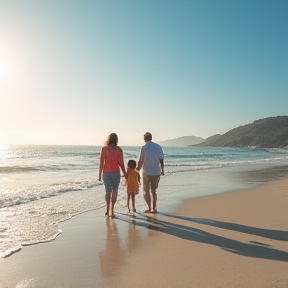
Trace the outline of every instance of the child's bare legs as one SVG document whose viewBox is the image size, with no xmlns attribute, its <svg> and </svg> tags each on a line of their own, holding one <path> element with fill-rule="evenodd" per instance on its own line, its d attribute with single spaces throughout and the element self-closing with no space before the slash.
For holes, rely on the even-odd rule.
<svg viewBox="0 0 288 288">
<path fill-rule="evenodd" d="M 128 213 L 130 213 L 130 195 L 132 194 L 128 193 L 127 194 L 127 203 Z"/>
<path fill-rule="evenodd" d="M 136 212 L 135 205 L 135 194 L 133 193 L 131 194 L 132 206 L 132 211 L 135 212 Z"/>
</svg>

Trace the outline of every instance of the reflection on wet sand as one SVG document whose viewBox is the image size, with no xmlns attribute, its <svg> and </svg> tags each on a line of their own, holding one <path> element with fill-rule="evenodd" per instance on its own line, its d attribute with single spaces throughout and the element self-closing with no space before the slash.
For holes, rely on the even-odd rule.
<svg viewBox="0 0 288 288">
<path fill-rule="evenodd" d="M 125 263 L 125 253 L 132 253 L 136 248 L 140 246 L 141 242 L 141 237 L 138 226 L 133 218 L 128 217 L 125 222 L 128 222 L 127 233 L 123 235 L 119 235 L 117 225 L 123 225 L 123 222 L 118 224 L 116 219 L 111 219 L 110 217 L 106 217 L 106 246 L 105 250 L 100 252 L 99 254 L 101 269 L 101 275 L 102 277 L 100 287 L 110 287 L 115 284 L 113 284 L 116 277 L 119 273 L 120 269 Z M 122 231 L 124 230 L 121 227 L 118 228 Z"/>
<path fill-rule="evenodd" d="M 123 262 L 125 253 L 121 247 L 121 239 L 120 239 L 117 227 L 115 220 L 110 218 L 111 217 L 106 217 L 107 236 L 106 239 L 106 249 L 99 253 L 101 268 L 102 278 L 104 282 L 101 287 L 105 285 L 109 286 L 109 281 L 111 281 L 113 277 L 115 277 L 120 267 Z"/>
<path fill-rule="evenodd" d="M 129 225 L 128 233 L 128 237 L 127 241 L 128 251 L 129 253 L 133 252 L 134 249 L 138 247 L 141 241 L 141 239 L 139 233 L 139 232 L 136 227 L 136 221 L 134 220 L 132 220 Z"/>
</svg>

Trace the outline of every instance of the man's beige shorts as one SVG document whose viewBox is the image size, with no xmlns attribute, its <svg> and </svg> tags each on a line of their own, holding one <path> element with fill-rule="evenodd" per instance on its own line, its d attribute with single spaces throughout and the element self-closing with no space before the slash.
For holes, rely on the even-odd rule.
<svg viewBox="0 0 288 288">
<path fill-rule="evenodd" d="M 152 192 L 156 192 L 156 190 L 158 187 L 158 186 L 160 179 L 160 175 L 148 175 L 143 173 L 143 189 L 146 193 L 150 191 L 151 190 Z"/>
</svg>

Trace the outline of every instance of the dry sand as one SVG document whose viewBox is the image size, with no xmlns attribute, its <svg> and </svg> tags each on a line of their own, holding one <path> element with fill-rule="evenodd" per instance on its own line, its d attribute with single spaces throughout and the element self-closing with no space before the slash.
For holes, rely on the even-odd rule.
<svg viewBox="0 0 288 288">
<path fill-rule="evenodd" d="M 159 214 L 149 219 L 151 226 L 147 244 L 140 250 L 130 255 L 127 265 L 123 266 L 116 281 L 111 287 L 208 287 L 251 287 L 255 288 L 274 287 L 288 288 L 288 177 L 268 184 L 251 189 L 196 198 L 187 201 L 174 213 L 165 215 Z"/>
<path fill-rule="evenodd" d="M 63 232 L 56 240 L 48 243 L 25 247 L 20 252 L 0 261 L 0 288 L 61 287 L 122 287 L 156 287 L 179 287 L 211 288 L 215 287 L 272 288 L 288 288 L 288 177 L 258 187 L 208 196 L 189 199 L 174 211 L 167 213 L 150 214 L 136 213 L 135 219 L 118 212 L 116 220 L 104 217 L 104 209 L 83 214 L 61 224 Z"/>
</svg>

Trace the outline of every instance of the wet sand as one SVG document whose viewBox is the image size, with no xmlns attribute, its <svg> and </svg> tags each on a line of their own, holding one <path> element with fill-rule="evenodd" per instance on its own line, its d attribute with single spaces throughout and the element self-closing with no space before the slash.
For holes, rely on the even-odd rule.
<svg viewBox="0 0 288 288">
<path fill-rule="evenodd" d="M 18 287 L 124 287 L 235 287 L 279 287 L 288 288 L 288 178 L 282 178 L 257 187 L 194 198 L 185 201 L 175 209 L 159 209 L 159 214 L 146 214 L 138 211 L 133 218 L 123 213 L 116 213 L 116 220 L 104 216 L 104 209 L 88 212 L 59 224 L 63 232 L 55 241 L 26 247 L 10 257 L 0 260 L 0 288 Z M 256 177 L 256 181 L 268 175 L 267 170 L 258 172 L 237 174 L 233 181 L 238 177 Z M 286 170 L 275 171 L 275 178 L 285 176 Z"/>
</svg>

